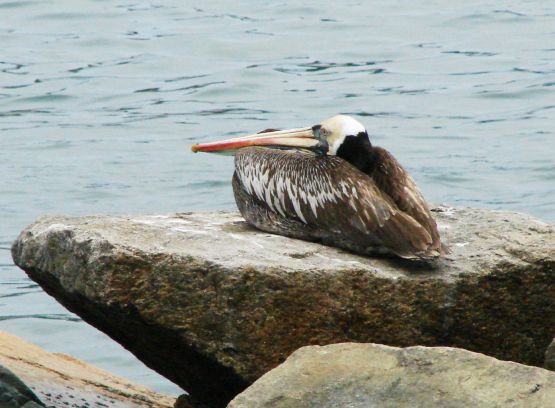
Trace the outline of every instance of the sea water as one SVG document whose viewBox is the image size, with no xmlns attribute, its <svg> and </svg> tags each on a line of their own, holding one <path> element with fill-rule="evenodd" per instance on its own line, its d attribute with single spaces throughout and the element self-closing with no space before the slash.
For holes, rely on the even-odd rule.
<svg viewBox="0 0 555 408">
<path fill-rule="evenodd" d="M 391 151 L 412 174 L 429 202 L 525 212 L 554 223 L 555 217 L 555 2 L 545 1 L 343 1 L 206 1 L 202 2 L 156 1 L 13 0 L 0 2 L 0 330 L 11 332 L 52 351 L 65 352 L 165 393 L 180 393 L 179 389 L 141 364 L 127 351 L 54 301 L 11 262 L 10 245 L 22 229 L 42 214 L 129 214 L 226 209 L 235 209 L 230 183 L 233 167 L 232 158 L 190 153 L 191 143 L 236 136 L 262 129 L 310 126 L 336 113 L 351 114 L 366 126 L 373 143 Z"/>
</svg>

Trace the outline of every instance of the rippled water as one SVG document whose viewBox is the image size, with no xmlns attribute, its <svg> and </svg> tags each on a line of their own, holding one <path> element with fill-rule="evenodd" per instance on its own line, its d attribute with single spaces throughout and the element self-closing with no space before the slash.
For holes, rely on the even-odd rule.
<svg viewBox="0 0 555 408">
<path fill-rule="evenodd" d="M 41 214 L 150 213 L 235 208 L 230 186 L 233 159 L 189 153 L 191 143 L 274 127 L 308 126 L 336 113 L 354 114 L 366 125 L 374 143 L 390 149 L 411 172 L 429 201 L 527 212 L 552 222 L 555 218 L 555 3 L 537 0 L 448 2 L 435 1 L 311 2 L 204 2 L 198 8 L 175 1 L 155 1 L 0 1 L 0 330 L 10 331 L 51 350 L 66 352 L 164 392 L 177 392 L 177 388 L 146 369 L 127 352 L 54 302 L 12 264 L 9 247 L 20 230 Z"/>
</svg>

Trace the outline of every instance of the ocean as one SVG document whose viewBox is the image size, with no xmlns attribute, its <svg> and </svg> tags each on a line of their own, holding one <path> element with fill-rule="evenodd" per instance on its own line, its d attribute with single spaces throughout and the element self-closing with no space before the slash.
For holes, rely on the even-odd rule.
<svg viewBox="0 0 555 408">
<path fill-rule="evenodd" d="M 536 0 L 447 2 L 441 1 L 306 1 L 181 2 L 173 0 L 156 2 L 63 0 L 57 1 L 0 1 L 0 330 L 14 333 L 51 351 L 64 352 L 162 392 L 178 395 L 180 389 L 144 366 L 126 350 L 58 304 L 13 265 L 9 247 L 20 231 L 42 214 L 132 214 L 235 209 L 231 185 L 233 158 L 190 153 L 192 143 L 236 136 L 264 129 L 309 126 L 338 113 L 353 115 L 366 126 L 373 143 L 391 151 L 410 172 L 429 202 L 524 212 L 555 223 L 555 3 Z"/>
</svg>

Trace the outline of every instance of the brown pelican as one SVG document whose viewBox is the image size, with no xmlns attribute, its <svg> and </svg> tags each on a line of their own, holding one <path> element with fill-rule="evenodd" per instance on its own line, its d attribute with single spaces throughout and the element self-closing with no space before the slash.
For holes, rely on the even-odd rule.
<svg viewBox="0 0 555 408">
<path fill-rule="evenodd" d="M 261 230 L 290 237 L 319 242 L 364 254 L 391 254 L 410 259 L 428 259 L 438 257 L 442 251 L 436 224 L 423 197 L 409 174 L 387 150 L 372 145 L 365 127 L 352 117 L 337 115 L 312 127 L 287 130 L 266 130 L 256 134 L 222 141 L 192 145 L 193 152 L 235 153 L 235 172 L 233 176 L 233 189 L 237 205 L 242 215 L 248 223 Z"/>
</svg>

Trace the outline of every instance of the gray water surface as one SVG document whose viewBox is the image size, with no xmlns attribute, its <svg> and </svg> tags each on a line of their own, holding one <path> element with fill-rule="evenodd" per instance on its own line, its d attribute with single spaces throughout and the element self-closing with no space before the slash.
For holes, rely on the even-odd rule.
<svg viewBox="0 0 555 408">
<path fill-rule="evenodd" d="M 126 351 L 56 303 L 12 264 L 9 248 L 19 231 L 41 214 L 132 214 L 235 208 L 230 185 L 233 163 L 231 158 L 189 153 L 190 144 L 269 128 L 309 126 L 337 113 L 353 114 L 366 125 L 373 142 L 390 150 L 408 168 L 429 201 L 526 212 L 551 222 L 555 221 L 555 1 L 446 1 L 296 2 L 283 1 L 203 2 L 196 6 L 180 1 L 141 2 L 125 1 L 26 1 L 0 2 L 0 330 L 12 332 L 47 349 L 65 352 L 166 393 L 178 393 L 179 389 L 144 367 Z"/>
</svg>

